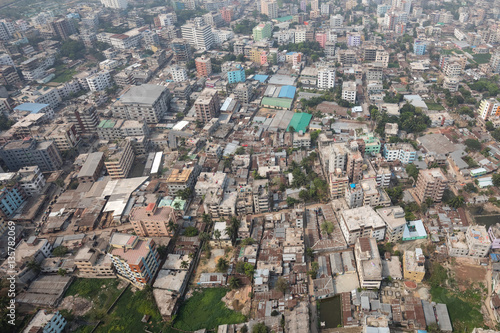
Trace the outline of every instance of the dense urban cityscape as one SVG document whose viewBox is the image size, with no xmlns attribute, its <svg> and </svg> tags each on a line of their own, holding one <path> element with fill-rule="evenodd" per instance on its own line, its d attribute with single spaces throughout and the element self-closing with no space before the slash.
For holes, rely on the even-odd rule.
<svg viewBox="0 0 500 333">
<path fill-rule="evenodd" d="M 341 333 L 436 332 L 500 333 L 500 0 L 105 0 L 0 0 L 0 331 L 32 333 L 93 332 Z"/>
</svg>

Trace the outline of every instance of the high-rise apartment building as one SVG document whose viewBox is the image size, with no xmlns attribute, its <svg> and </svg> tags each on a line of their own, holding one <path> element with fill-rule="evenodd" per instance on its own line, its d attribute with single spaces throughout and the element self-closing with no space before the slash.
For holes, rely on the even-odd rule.
<svg viewBox="0 0 500 333">
<path fill-rule="evenodd" d="M 110 243 L 110 247 L 107 252 L 112 261 L 117 273 L 131 282 L 135 285 L 141 288 L 146 284 L 150 284 L 159 268 L 160 260 L 155 242 L 150 238 L 143 238 L 133 235 L 121 233 L 114 233 L 111 238 Z"/>
<path fill-rule="evenodd" d="M 104 163 L 111 179 L 123 179 L 127 177 L 130 170 L 134 161 L 135 156 L 133 150 L 130 140 L 124 140 L 117 144 L 111 145 L 110 144 L 107 154 L 106 158 Z"/>
<path fill-rule="evenodd" d="M 344 81 L 342 87 L 342 99 L 343 99 L 351 103 L 355 103 L 356 101 L 356 92 L 357 94 L 356 87 L 356 83 L 354 82 L 348 81 Z"/>
<path fill-rule="evenodd" d="M 114 103 L 111 107 L 114 117 L 125 119 L 138 120 L 143 120 L 147 123 L 158 123 L 169 110 L 170 94 L 168 88 L 159 85 L 149 84 L 144 84 L 139 86 L 133 86 L 121 96 L 119 100 Z"/>
<path fill-rule="evenodd" d="M 253 28 L 253 37 L 255 41 L 259 41 L 266 38 L 270 38 L 272 34 L 272 28 L 270 23 L 261 23 Z"/>
<path fill-rule="evenodd" d="M 202 56 L 195 59 L 195 63 L 198 77 L 207 77 L 211 75 L 212 71 L 211 58 L 206 56 Z"/>
<path fill-rule="evenodd" d="M 448 179 L 440 168 L 434 168 L 432 169 L 420 170 L 417 181 L 416 185 L 415 192 L 418 198 L 421 202 L 425 202 L 426 198 L 431 198 L 435 202 L 440 202 L 442 198 L 444 190 L 447 188 Z"/>
<path fill-rule="evenodd" d="M 320 89 L 327 89 L 334 88 L 335 86 L 336 73 L 335 69 L 331 67 L 325 66 L 326 67 L 322 67 L 318 68 L 317 81 L 317 87 Z"/>
<path fill-rule="evenodd" d="M 209 88 L 203 90 L 201 94 L 196 100 L 194 104 L 195 105 L 197 120 L 201 122 L 201 123 L 205 123 L 209 121 L 213 118 L 218 117 L 220 109 L 220 102 L 217 90 L 213 89 L 207 89 Z"/>
<path fill-rule="evenodd" d="M 261 13 L 268 16 L 270 20 L 271 19 L 274 19 L 278 17 L 278 4 L 276 1 L 272 0 L 262 0 L 261 3 Z"/>
<path fill-rule="evenodd" d="M 105 8 L 106 7 L 116 9 L 126 9 L 128 5 L 128 1 L 126 0 L 101 0 L 101 2 Z"/>
<path fill-rule="evenodd" d="M 99 123 L 99 118 L 95 106 L 85 103 L 83 104 L 75 104 L 67 106 L 63 111 L 63 114 L 67 122 L 75 125 L 78 134 L 95 133 L 97 127 Z"/>
<path fill-rule="evenodd" d="M 184 39 L 177 38 L 172 40 L 171 46 L 174 54 L 174 60 L 177 62 L 186 62 L 190 60 L 191 56 L 191 47 L 189 43 Z"/>
<path fill-rule="evenodd" d="M 39 142 L 34 139 L 30 139 L 26 140 L 13 140 L 3 145 L 0 149 L 0 157 L 4 162 L 10 171 L 16 171 L 23 167 L 36 165 L 43 171 L 54 171 L 58 169 L 62 166 L 63 162 L 54 142 L 50 141 L 43 141 Z"/>
<path fill-rule="evenodd" d="M 193 23 L 187 23 L 181 27 L 182 38 L 186 40 L 189 44 L 193 46 L 199 50 L 207 50 L 211 49 L 214 44 L 214 38 L 211 26 L 207 25 L 200 17 L 200 20 L 197 20 Z"/>
<path fill-rule="evenodd" d="M 486 121 L 492 117 L 500 117 L 500 102 L 493 98 L 489 98 L 491 99 L 483 99 L 480 104 L 477 112 L 480 118 Z"/>
</svg>

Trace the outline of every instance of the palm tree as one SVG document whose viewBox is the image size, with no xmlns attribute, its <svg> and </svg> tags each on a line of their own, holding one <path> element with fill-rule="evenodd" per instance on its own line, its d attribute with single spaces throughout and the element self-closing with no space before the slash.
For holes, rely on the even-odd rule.
<svg viewBox="0 0 500 333">
<path fill-rule="evenodd" d="M 180 269 L 187 269 L 189 267 L 189 263 L 188 262 L 183 260 L 181 263 L 180 267 L 182 268 Z"/>
<path fill-rule="evenodd" d="M 213 222 L 211 216 L 208 214 L 204 213 L 202 217 L 203 223 L 210 225 Z"/>
<path fill-rule="evenodd" d="M 27 263 L 27 267 L 32 270 L 38 273 L 41 271 L 41 264 L 34 260 L 32 260 Z"/>
<path fill-rule="evenodd" d="M 179 226 L 173 221 L 171 219 L 168 223 L 167 227 L 170 233 L 171 232 L 173 235 L 176 232 Z"/>
<path fill-rule="evenodd" d="M 458 208 L 462 207 L 465 203 L 465 200 L 463 196 L 455 196 L 449 203 L 449 205 L 454 208 Z"/>
<path fill-rule="evenodd" d="M 199 238 L 201 242 L 206 241 L 210 239 L 210 235 L 206 232 L 202 232 L 199 234 Z M 214 235 L 215 237 L 215 232 Z"/>
<path fill-rule="evenodd" d="M 221 246 L 221 241 L 220 243 L 221 234 L 220 230 L 215 230 L 214 233 L 214 238 L 218 241 L 219 245 L 220 248 Z"/>
<path fill-rule="evenodd" d="M 228 282 L 229 282 L 229 285 L 231 289 L 238 289 L 240 287 L 240 283 L 239 279 L 235 277 L 231 277 Z"/>
</svg>

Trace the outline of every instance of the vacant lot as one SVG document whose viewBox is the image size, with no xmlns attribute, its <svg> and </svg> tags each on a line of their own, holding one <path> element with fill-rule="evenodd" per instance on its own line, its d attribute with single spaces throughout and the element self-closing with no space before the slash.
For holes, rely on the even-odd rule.
<svg viewBox="0 0 500 333">
<path fill-rule="evenodd" d="M 213 329 L 220 325 L 241 323 L 246 321 L 246 317 L 240 313 L 227 308 L 222 300 L 228 290 L 224 288 L 211 288 L 200 291 L 195 291 L 192 296 L 181 306 L 176 320 L 173 326 L 175 328 L 187 331 L 195 331 L 203 328 L 208 329 Z"/>
<path fill-rule="evenodd" d="M 463 262 L 457 260 L 457 264 L 453 266 L 454 268 L 455 274 L 457 281 L 460 285 L 464 285 L 467 288 L 473 283 L 479 282 L 484 283 L 486 275 L 486 268 L 482 266 L 474 265 Z"/>
<path fill-rule="evenodd" d="M 426 104 L 429 110 L 439 111 L 444 110 L 444 108 L 441 104 L 433 102 L 434 101 L 425 101 Z"/>
<path fill-rule="evenodd" d="M 491 54 L 487 53 L 488 54 L 474 54 L 473 57 L 474 61 L 475 61 L 479 64 L 484 64 L 489 62 L 491 57 Z"/>
<path fill-rule="evenodd" d="M 98 321 L 102 321 L 95 332 L 142 332 L 146 326 L 150 332 L 159 332 L 163 327 L 162 319 L 157 309 L 152 293 L 148 291 L 132 291 L 130 287 L 125 291 L 108 315 L 107 311 L 123 290 L 126 285 L 126 283 L 118 279 L 76 279 L 68 290 L 65 296 L 70 298 L 76 296 L 88 300 L 91 304 L 91 310 L 82 315 L 78 312 L 78 308 L 73 307 L 73 315 L 75 315 L 75 322 L 79 324 L 76 332 L 81 333 L 90 333 Z M 141 320 L 145 314 L 151 316 L 148 323 L 142 323 Z"/>
<path fill-rule="evenodd" d="M 459 332 L 470 332 L 476 327 L 484 327 L 484 319 L 482 313 L 480 312 L 481 306 L 481 295 L 477 290 L 469 289 L 464 292 L 461 292 L 457 290 L 451 290 L 440 287 L 431 288 L 432 301 L 438 303 L 443 303 L 447 305 L 454 331 Z"/>
</svg>

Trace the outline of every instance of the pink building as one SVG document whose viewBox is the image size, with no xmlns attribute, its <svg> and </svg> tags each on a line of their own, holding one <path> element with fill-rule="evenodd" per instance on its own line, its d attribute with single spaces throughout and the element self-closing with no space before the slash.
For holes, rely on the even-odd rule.
<svg viewBox="0 0 500 333">
<path fill-rule="evenodd" d="M 325 33 L 316 33 L 315 40 L 320 44 L 321 48 L 324 48 L 327 40 L 327 34 Z"/>
<path fill-rule="evenodd" d="M 264 50 L 261 54 L 260 59 L 260 64 L 262 65 L 266 64 L 268 60 L 267 55 L 267 54 Z"/>
</svg>

